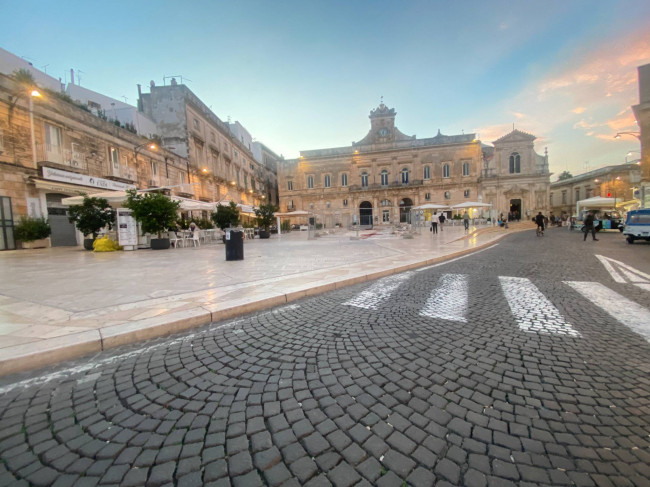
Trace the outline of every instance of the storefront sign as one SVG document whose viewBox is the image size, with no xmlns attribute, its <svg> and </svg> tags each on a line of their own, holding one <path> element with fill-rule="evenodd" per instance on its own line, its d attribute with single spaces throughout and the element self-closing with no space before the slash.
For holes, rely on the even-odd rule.
<svg viewBox="0 0 650 487">
<path fill-rule="evenodd" d="M 130 250 L 125 247 L 136 247 L 138 243 L 138 229 L 136 220 L 133 218 L 131 210 L 127 209 L 119 208 L 117 212 L 118 236 L 119 244 L 125 248 L 125 250 Z"/>
<path fill-rule="evenodd" d="M 110 190 L 118 190 L 125 191 L 129 189 L 136 189 L 135 185 L 128 184 L 101 178 L 59 170 L 47 167 L 43 167 L 43 176 L 45 179 L 80 185 L 93 187 Z"/>
</svg>

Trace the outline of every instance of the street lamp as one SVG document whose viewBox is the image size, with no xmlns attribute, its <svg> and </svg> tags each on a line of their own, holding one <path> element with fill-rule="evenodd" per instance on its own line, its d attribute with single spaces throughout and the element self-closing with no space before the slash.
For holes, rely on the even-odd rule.
<svg viewBox="0 0 650 487">
<path fill-rule="evenodd" d="M 15 94 L 10 97 L 11 103 L 9 109 L 9 122 L 11 125 L 11 116 L 14 108 L 19 99 L 28 95 L 29 106 L 30 126 L 31 145 L 32 159 L 34 167 L 37 168 L 36 144 L 34 127 L 33 106 L 33 98 L 42 98 L 42 94 L 35 88 L 32 88 L 25 91 L 21 91 Z"/>
<path fill-rule="evenodd" d="M 635 137 L 640 140 L 641 139 L 641 135 L 640 132 L 619 132 L 613 137 L 616 139 L 620 139 L 622 135 L 630 135 Z"/>
<path fill-rule="evenodd" d="M 155 143 L 151 142 L 146 142 L 135 147 L 134 150 L 134 157 L 137 165 L 137 155 L 140 150 L 145 148 L 152 151 L 157 150 L 158 146 Z"/>
</svg>

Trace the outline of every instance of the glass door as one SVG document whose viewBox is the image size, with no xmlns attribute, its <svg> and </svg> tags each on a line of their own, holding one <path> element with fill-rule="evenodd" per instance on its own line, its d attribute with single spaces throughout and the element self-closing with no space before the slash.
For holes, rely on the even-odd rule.
<svg viewBox="0 0 650 487">
<path fill-rule="evenodd" d="M 0 250 L 14 250 L 15 246 L 13 226 L 13 216 L 12 211 L 11 198 L 0 196 Z"/>
</svg>

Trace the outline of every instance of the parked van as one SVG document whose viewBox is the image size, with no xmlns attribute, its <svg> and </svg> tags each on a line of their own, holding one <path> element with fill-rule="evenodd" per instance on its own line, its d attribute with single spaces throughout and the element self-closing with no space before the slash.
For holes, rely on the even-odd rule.
<svg viewBox="0 0 650 487">
<path fill-rule="evenodd" d="M 614 230 L 623 231 L 623 218 L 621 214 L 616 208 L 616 200 L 613 198 L 593 197 L 585 200 L 577 201 L 576 210 L 577 219 L 575 227 L 580 230 L 583 228 L 585 218 L 588 212 L 594 212 L 594 227 L 596 231 L 605 230 Z"/>
<path fill-rule="evenodd" d="M 626 237 L 627 243 L 632 244 L 636 240 L 642 239 L 650 242 L 650 209 L 640 209 L 638 210 L 632 210 L 627 213 L 627 217 L 623 231 L 623 233 Z"/>
</svg>

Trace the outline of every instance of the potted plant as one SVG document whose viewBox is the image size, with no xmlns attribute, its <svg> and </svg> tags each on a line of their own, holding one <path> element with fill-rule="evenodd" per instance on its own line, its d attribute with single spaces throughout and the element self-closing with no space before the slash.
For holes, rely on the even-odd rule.
<svg viewBox="0 0 650 487">
<path fill-rule="evenodd" d="M 229 204 L 224 206 L 220 205 L 217 208 L 216 212 L 212 213 L 212 219 L 216 226 L 223 231 L 227 228 L 235 226 L 239 223 L 239 210 L 234 202 L 231 200 Z M 225 235 L 221 238 L 225 243 Z"/>
<path fill-rule="evenodd" d="M 22 216 L 19 221 L 14 227 L 14 238 L 20 241 L 23 249 L 47 248 L 50 247 L 50 242 L 49 237 L 51 233 L 51 229 L 49 224 L 45 218 L 34 218 L 26 216 Z"/>
<path fill-rule="evenodd" d="M 266 204 L 263 204 L 254 210 L 256 215 L 256 221 L 260 228 L 259 235 L 260 239 L 266 239 L 270 238 L 270 234 L 269 227 L 273 224 L 275 220 L 274 213 L 278 211 L 277 207 L 270 203 Z"/>
<path fill-rule="evenodd" d="M 77 229 L 83 233 L 84 237 L 84 248 L 87 250 L 93 250 L 93 244 L 100 230 L 105 227 L 112 229 L 116 214 L 115 210 L 110 207 L 108 201 L 103 198 L 90 197 L 84 194 L 83 204 L 77 205 L 73 205 L 69 207 L 68 216 L 70 223 L 74 223 Z M 87 237 L 92 235 L 92 239 Z"/>
<path fill-rule="evenodd" d="M 157 234 L 157 239 L 151 238 L 151 250 L 169 249 L 170 245 L 169 237 L 163 238 L 163 232 L 174 226 L 176 220 L 180 202 L 172 200 L 164 194 L 148 192 L 144 193 L 137 193 L 136 189 L 127 190 L 127 199 L 125 203 L 125 207 L 131 209 L 133 217 L 140 222 L 143 233 Z"/>
</svg>

